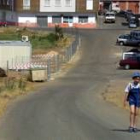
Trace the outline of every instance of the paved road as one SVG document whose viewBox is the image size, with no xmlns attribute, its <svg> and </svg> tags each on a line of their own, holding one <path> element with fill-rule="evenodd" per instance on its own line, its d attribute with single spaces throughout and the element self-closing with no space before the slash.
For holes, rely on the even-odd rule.
<svg viewBox="0 0 140 140">
<path fill-rule="evenodd" d="M 80 31 L 82 38 L 82 43 L 80 53 L 77 57 L 81 57 L 79 61 L 71 63 L 71 68 L 65 76 L 60 77 L 53 81 L 48 82 L 45 87 L 39 91 L 28 96 L 13 103 L 2 120 L 0 127 L 0 140 L 113 140 L 133 140 L 131 139 L 139 140 L 140 132 L 136 134 L 130 134 L 127 132 L 128 122 L 128 112 L 117 107 L 103 100 L 101 95 L 104 91 L 110 79 L 118 78 L 124 76 L 129 76 L 130 73 L 119 70 L 116 69 L 116 63 L 118 58 L 116 54 L 120 53 L 120 49 L 115 46 L 116 36 L 119 34 L 124 32 L 124 30 L 98 30 L 87 30 Z M 112 24 L 110 28 L 114 28 Z"/>
<path fill-rule="evenodd" d="M 121 17 L 116 17 L 115 25 L 114 23 L 104 23 L 104 16 L 100 16 L 98 17 L 99 29 L 119 29 L 124 30 L 129 29 L 128 27 L 127 20 L 126 22 L 125 18 Z"/>
</svg>

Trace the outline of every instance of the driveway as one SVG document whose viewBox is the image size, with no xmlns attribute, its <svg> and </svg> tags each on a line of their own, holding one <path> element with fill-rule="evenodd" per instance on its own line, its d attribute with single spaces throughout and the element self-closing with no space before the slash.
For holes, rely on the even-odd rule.
<svg viewBox="0 0 140 140">
<path fill-rule="evenodd" d="M 80 51 L 76 57 L 80 58 L 77 62 L 70 62 L 71 68 L 65 76 L 61 76 L 53 81 L 48 82 L 44 88 L 31 94 L 23 99 L 19 99 L 15 102 L 10 105 L 8 110 L 1 122 L 0 129 L 0 140 L 112 140 L 133 140 L 131 139 L 139 140 L 140 132 L 136 134 L 131 134 L 127 132 L 128 125 L 128 112 L 124 110 L 119 108 L 112 104 L 104 101 L 101 95 L 105 90 L 107 85 L 110 80 L 116 78 L 114 77 L 120 78 L 130 76 L 130 72 L 122 71 L 116 69 L 116 65 L 118 61 L 121 50 L 115 46 L 116 38 L 119 34 L 124 32 L 125 30 L 114 29 L 112 30 L 102 30 L 81 30 L 80 32 L 82 40 L 81 45 Z"/>
</svg>

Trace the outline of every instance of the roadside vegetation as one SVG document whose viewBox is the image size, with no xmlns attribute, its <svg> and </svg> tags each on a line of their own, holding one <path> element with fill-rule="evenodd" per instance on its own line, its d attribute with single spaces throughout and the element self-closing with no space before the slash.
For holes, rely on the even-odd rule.
<svg viewBox="0 0 140 140">
<path fill-rule="evenodd" d="M 64 47 L 68 42 L 70 38 L 70 36 L 66 35 L 64 35 L 62 28 L 61 28 L 58 26 L 56 26 L 54 32 L 42 31 L 36 31 L 27 29 L 26 27 L 22 28 L 0 28 L 0 40 L 21 40 L 22 36 L 28 36 L 33 48 L 33 50 L 36 49 L 47 49 L 59 47 Z"/>
<path fill-rule="evenodd" d="M 63 33 L 63 29 L 58 26 L 56 26 L 54 31 L 53 32 L 43 31 L 38 31 L 30 30 L 26 28 L 16 28 L 12 27 L 11 29 L 10 27 L 4 28 L 0 28 L 0 40 L 21 40 L 22 36 L 28 36 L 30 41 L 32 45 L 33 54 L 45 54 L 49 52 L 50 51 L 55 51 L 59 53 L 59 51 L 66 47 L 70 45 L 73 40 L 73 37 L 69 35 Z M 43 86 L 46 83 L 40 82 L 33 82 L 29 81 L 29 75 L 25 72 L 14 71 L 10 71 L 4 72 L 1 68 L 0 71 L 0 117 L 6 109 L 11 100 L 15 99 L 15 98 L 20 96 L 25 95 Z"/>
</svg>

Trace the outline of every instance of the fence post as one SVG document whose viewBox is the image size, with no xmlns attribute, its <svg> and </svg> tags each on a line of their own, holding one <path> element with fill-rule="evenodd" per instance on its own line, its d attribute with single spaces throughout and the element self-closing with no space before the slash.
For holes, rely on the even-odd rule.
<svg viewBox="0 0 140 140">
<path fill-rule="evenodd" d="M 73 46 L 73 42 L 72 45 L 70 47 L 70 59 L 71 59 L 73 55 L 72 50 Z"/>
<path fill-rule="evenodd" d="M 55 55 L 55 72 L 59 71 L 58 70 L 58 62 L 57 55 Z"/>
<path fill-rule="evenodd" d="M 47 81 L 49 81 L 51 77 L 51 61 L 49 57 L 47 60 Z"/>
<path fill-rule="evenodd" d="M 7 59 L 7 76 L 9 73 L 9 61 Z"/>
<path fill-rule="evenodd" d="M 59 53 L 57 56 L 57 71 L 59 71 L 60 67 L 60 62 Z"/>
</svg>

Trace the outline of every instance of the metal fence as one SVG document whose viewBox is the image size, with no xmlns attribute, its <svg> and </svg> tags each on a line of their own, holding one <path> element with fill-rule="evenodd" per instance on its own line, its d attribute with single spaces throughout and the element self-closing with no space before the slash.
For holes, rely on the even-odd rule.
<svg viewBox="0 0 140 140">
<path fill-rule="evenodd" d="M 63 64 L 67 63 L 68 62 L 72 59 L 73 56 L 79 48 L 80 46 L 81 41 L 80 37 L 76 37 L 75 39 L 70 46 L 69 46 L 63 50 L 57 55 L 56 55 L 52 58 L 48 58 L 47 61 L 47 71 L 48 77 L 47 77 L 49 81 L 51 79 L 51 75 L 54 73 L 58 72 Z"/>
<path fill-rule="evenodd" d="M 70 46 L 69 46 L 64 49 L 63 49 L 58 53 L 47 54 L 43 54 L 33 55 L 30 61 L 28 61 L 25 59 L 27 58 L 22 56 L 20 59 L 18 58 L 17 57 L 8 61 L 3 61 L 4 65 L 6 65 L 7 72 L 9 70 L 14 70 L 23 72 L 28 71 L 31 69 L 46 69 L 47 71 L 47 80 L 49 81 L 51 78 L 52 74 L 56 73 L 60 70 L 61 66 L 71 60 L 71 59 L 78 49 L 79 49 L 81 40 L 79 36 L 75 36 L 75 39 Z"/>
</svg>

